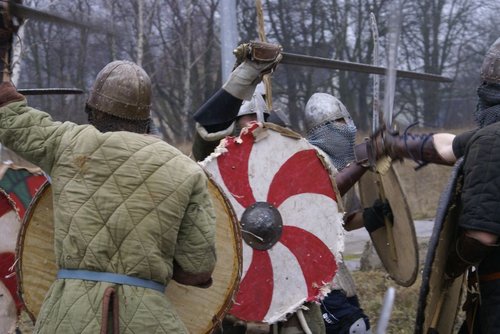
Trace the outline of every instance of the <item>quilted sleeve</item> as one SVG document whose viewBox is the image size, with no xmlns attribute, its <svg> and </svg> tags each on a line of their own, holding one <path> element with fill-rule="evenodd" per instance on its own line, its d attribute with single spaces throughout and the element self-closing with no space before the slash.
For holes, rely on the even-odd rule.
<svg viewBox="0 0 500 334">
<path fill-rule="evenodd" d="M 0 142 L 28 161 L 38 166 L 50 174 L 55 158 L 55 153 L 60 144 L 62 135 L 75 124 L 67 122 L 65 123 L 55 122 L 51 119 L 50 115 L 46 113 L 27 106 L 26 100 L 10 103 L 0 108 Z"/>
<path fill-rule="evenodd" d="M 460 134 L 455 137 L 452 144 L 453 152 L 457 159 L 463 156 L 465 153 L 466 148 L 468 143 L 472 137 L 477 131 L 477 129 L 474 129 Z"/>
<path fill-rule="evenodd" d="M 500 187 L 500 131 L 488 133 L 484 130 L 476 136 L 470 142 L 464 164 L 464 184 L 462 190 L 462 211 L 459 222 L 462 228 L 480 230 L 500 235 L 500 199 L 498 195 L 498 190 Z"/>
<path fill-rule="evenodd" d="M 207 187 L 207 178 L 201 169 L 194 177 L 194 185 L 189 204 L 185 212 L 179 231 L 177 239 L 177 243 L 174 257 L 177 264 L 181 267 L 183 271 L 192 274 L 211 273 L 214 269 L 216 260 L 215 245 L 215 215 L 211 200 Z"/>
</svg>

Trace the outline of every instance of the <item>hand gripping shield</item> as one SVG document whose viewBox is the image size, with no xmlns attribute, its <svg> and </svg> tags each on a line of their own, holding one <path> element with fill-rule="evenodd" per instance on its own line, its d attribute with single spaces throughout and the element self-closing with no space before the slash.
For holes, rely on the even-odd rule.
<svg viewBox="0 0 500 334">
<path fill-rule="evenodd" d="M 462 300 L 462 295 L 465 288 L 464 284 L 465 274 L 451 281 L 446 281 L 444 275 L 447 260 L 451 247 L 455 246 L 458 233 L 458 217 L 460 212 L 459 197 L 463 180 L 462 167 L 463 159 L 459 159 L 456 163 L 450 175 L 448 183 L 440 198 L 432 234 L 430 239 L 422 276 L 422 281 L 417 308 L 415 334 L 430 333 L 450 334 L 454 332 L 455 323 Z"/>
<path fill-rule="evenodd" d="M 200 334 L 211 333 L 213 329 L 219 326 L 225 314 L 231 306 L 241 276 L 241 248 L 240 231 L 234 213 L 227 199 L 211 179 L 208 186 L 216 214 L 216 241 L 217 263 L 212 277 L 214 282 L 210 288 L 204 289 L 179 284 L 172 280 L 169 284 L 165 293 L 191 334 Z M 23 221 L 17 245 L 17 256 L 19 260 L 16 266 L 17 273 L 20 278 L 19 291 L 28 312 L 34 321 L 39 312 L 45 296 L 50 286 L 55 279 L 57 270 L 54 251 L 52 191 L 48 182 L 38 192 Z"/>
<path fill-rule="evenodd" d="M 243 242 L 243 266 L 242 279 L 234 304 L 229 313 L 242 320 L 259 322 L 272 323 L 285 319 L 287 315 L 296 311 L 304 302 L 316 300 L 329 290 L 331 281 L 335 275 L 343 246 L 344 234 L 335 183 L 325 158 L 316 149 L 297 133 L 269 123 L 254 123 L 243 129 L 239 137 L 228 137 L 224 139 L 214 153 L 202 162 L 205 169 L 219 185 L 232 204 L 240 222 Z"/>
<path fill-rule="evenodd" d="M 398 176 L 392 164 L 384 174 L 377 174 L 374 172 L 366 172 L 358 182 L 360 194 L 360 198 L 364 207 L 372 206 L 375 200 L 380 198 L 380 191 L 383 191 L 385 199 L 388 201 L 392 209 L 394 219 L 392 225 L 389 221 L 385 221 L 385 225 L 370 233 L 370 237 L 377 253 L 384 267 L 390 276 L 397 284 L 407 287 L 412 285 L 415 281 L 417 276 L 419 263 L 418 256 L 418 247 L 415 229 L 409 208 L 406 200 L 406 196 L 400 184 Z"/>
</svg>

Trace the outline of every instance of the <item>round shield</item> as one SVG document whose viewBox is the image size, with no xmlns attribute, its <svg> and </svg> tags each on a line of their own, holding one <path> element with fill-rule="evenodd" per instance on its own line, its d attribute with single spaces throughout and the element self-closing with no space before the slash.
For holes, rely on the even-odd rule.
<svg viewBox="0 0 500 334">
<path fill-rule="evenodd" d="M 235 302 L 229 313 L 242 320 L 271 323 L 284 319 L 286 315 L 295 311 L 306 301 L 316 301 L 334 277 L 343 247 L 344 230 L 342 224 L 342 215 L 339 211 L 335 183 L 324 157 L 303 138 L 295 132 L 270 124 L 254 123 L 242 130 L 239 137 L 229 137 L 223 140 L 215 152 L 202 163 L 205 169 L 229 198 L 241 223 L 243 243 L 243 269 L 242 278 Z"/>
<path fill-rule="evenodd" d="M 13 333 L 16 327 L 17 315 L 21 308 L 21 304 L 16 292 L 17 286 L 17 280 L 13 269 L 15 261 L 15 243 L 21 223 L 16 213 L 15 207 L 8 199 L 4 193 L 0 193 L 0 284 L 0 333 Z"/>
<path fill-rule="evenodd" d="M 455 244 L 457 233 L 459 209 L 458 200 L 462 180 L 460 176 L 463 158 L 455 164 L 447 185 L 440 198 L 432 234 L 430 239 L 422 276 L 422 284 L 420 289 L 416 320 L 415 334 L 431 333 L 449 334 L 453 333 L 456 319 L 462 299 L 464 288 L 465 274 L 448 283 L 444 278 L 444 271 L 450 250 Z"/>
<path fill-rule="evenodd" d="M 16 325 L 17 317 L 22 309 L 23 305 L 17 293 L 18 278 L 15 273 L 15 253 L 16 243 L 22 220 L 33 196 L 46 179 L 44 176 L 34 174 L 23 168 L 9 164 L 0 163 L 0 333 L 13 332 Z"/>
<path fill-rule="evenodd" d="M 360 198 L 364 207 L 372 206 L 376 199 L 380 199 L 382 195 L 390 204 L 394 216 L 393 223 L 387 222 L 385 226 L 378 229 L 370 233 L 370 237 L 383 265 L 390 276 L 398 284 L 407 287 L 412 285 L 415 281 L 417 276 L 419 263 L 418 256 L 418 246 L 414 224 L 410 213 L 405 194 L 401 187 L 397 173 L 391 165 L 385 174 L 381 174 L 370 172 L 365 173 L 358 183 L 359 186 Z"/>
<path fill-rule="evenodd" d="M 214 282 L 210 288 L 204 289 L 183 285 L 171 281 L 167 287 L 166 294 L 190 333 L 209 333 L 222 322 L 223 317 L 231 305 L 240 279 L 242 258 L 241 247 L 240 230 L 234 213 L 227 200 L 214 183 L 209 181 L 209 190 L 216 213 L 216 241 L 217 263 L 212 277 Z M 53 246 L 53 220 L 52 191 L 48 183 L 39 191 L 23 222 L 17 246 L 17 255 L 19 260 L 16 267 L 20 280 L 19 291 L 28 311 L 35 319 L 40 309 L 46 293 L 55 279 L 57 270 Z"/>
</svg>

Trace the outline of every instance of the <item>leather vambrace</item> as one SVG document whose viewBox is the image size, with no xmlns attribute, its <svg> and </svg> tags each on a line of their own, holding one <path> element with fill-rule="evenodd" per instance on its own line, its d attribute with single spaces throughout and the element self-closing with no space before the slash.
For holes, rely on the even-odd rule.
<svg viewBox="0 0 500 334">
<path fill-rule="evenodd" d="M 434 141 L 433 133 L 421 134 L 414 134 L 405 132 L 403 135 L 393 134 L 386 132 L 381 136 L 384 148 L 388 155 L 393 159 L 401 159 L 405 158 L 413 160 L 418 164 L 418 168 L 422 167 L 429 163 L 452 166 L 455 161 L 449 161 L 442 156 L 437 150 Z"/>
<path fill-rule="evenodd" d="M 343 196 L 347 191 L 353 187 L 356 182 L 360 179 L 367 170 L 370 165 L 368 162 L 369 158 L 368 157 L 367 141 L 363 143 L 359 144 L 354 147 L 355 155 L 355 161 L 344 168 L 336 175 L 335 174 L 335 179 L 337 187 L 341 196 Z"/>
</svg>

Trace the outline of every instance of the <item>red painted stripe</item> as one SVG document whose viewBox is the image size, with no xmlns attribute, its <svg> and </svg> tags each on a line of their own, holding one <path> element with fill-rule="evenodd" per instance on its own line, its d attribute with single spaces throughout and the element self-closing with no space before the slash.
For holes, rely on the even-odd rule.
<svg viewBox="0 0 500 334">
<path fill-rule="evenodd" d="M 337 266 L 335 257 L 328 247 L 317 237 L 313 234 L 301 228 L 290 226 L 283 226 L 282 235 L 280 241 L 286 247 L 294 254 L 300 266 L 307 285 L 308 293 L 307 301 L 312 301 L 318 296 L 320 287 L 327 283 L 331 282 L 337 270 Z M 324 231 L 318 231 L 320 234 Z"/>
<path fill-rule="evenodd" d="M 0 280 L 6 287 L 10 293 L 16 305 L 17 313 L 18 311 L 18 316 L 23 307 L 23 304 L 17 293 L 17 277 L 14 273 L 14 271 L 8 271 L 13 266 L 15 259 L 15 254 L 10 252 L 5 253 L 0 253 Z"/>
<path fill-rule="evenodd" d="M 311 149 L 298 152 L 288 159 L 281 167 L 275 175 L 270 186 L 267 201 L 276 207 L 282 204 L 288 198 L 295 195 L 305 193 L 310 193 L 321 194 L 329 197 L 336 201 L 336 197 L 332 183 L 329 174 L 319 159 L 315 149 Z"/>
<path fill-rule="evenodd" d="M 42 175 L 31 175 L 26 179 L 26 183 L 29 190 L 31 196 L 34 197 L 42 185 L 46 182 L 48 182 L 46 177 Z"/>
<path fill-rule="evenodd" d="M 249 164 L 249 158 L 254 142 L 254 138 L 250 130 L 247 133 L 240 136 L 242 143 L 236 143 L 237 138 L 231 137 L 227 138 L 227 147 L 228 151 L 217 158 L 218 167 L 224 183 L 231 194 L 237 202 L 245 208 L 256 202 L 249 182 L 248 168 Z M 257 126 L 253 125 L 252 129 Z"/>
<path fill-rule="evenodd" d="M 4 194 L 0 192 L 0 217 L 7 213 L 8 212 L 12 211 L 13 209 L 11 204 L 7 198 Z"/>
<path fill-rule="evenodd" d="M 268 312 L 269 308 L 271 304 L 274 286 L 273 277 L 273 271 L 270 257 L 267 251 L 260 251 L 254 250 L 250 266 L 246 274 L 240 283 L 239 290 L 236 296 L 235 302 L 229 313 L 243 320 L 250 321 L 262 321 Z"/>
</svg>

